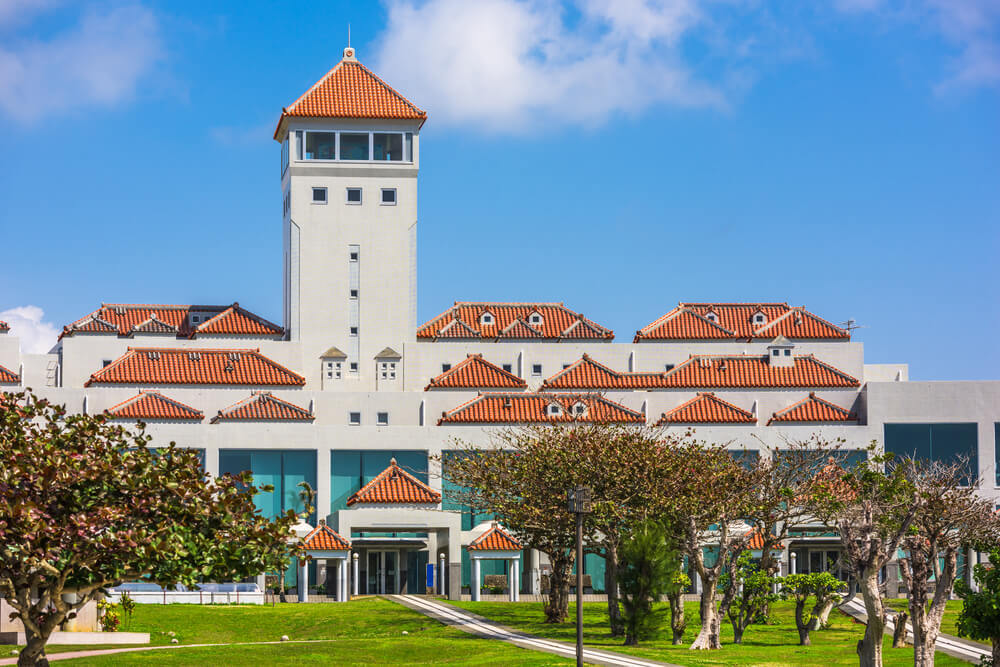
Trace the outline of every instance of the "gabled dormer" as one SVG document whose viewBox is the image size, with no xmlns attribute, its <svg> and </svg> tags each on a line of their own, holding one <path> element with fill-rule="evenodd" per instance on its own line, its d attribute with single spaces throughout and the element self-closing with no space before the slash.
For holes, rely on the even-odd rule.
<svg viewBox="0 0 1000 667">
<path fill-rule="evenodd" d="M 544 320 L 541 314 L 536 310 L 529 315 L 527 319 L 528 323 L 534 328 L 540 328 L 544 324 Z"/>
<path fill-rule="evenodd" d="M 777 336 L 767 347 L 767 355 L 768 363 L 773 367 L 791 367 L 795 365 L 793 353 L 794 345 L 790 340 L 783 336 Z"/>
<path fill-rule="evenodd" d="M 491 326 L 495 325 L 496 321 L 496 316 L 492 312 L 488 310 L 484 310 L 481 314 L 479 320 L 480 326 Z"/>
<path fill-rule="evenodd" d="M 706 319 L 713 323 L 718 324 L 719 320 L 718 314 L 713 310 L 708 310 L 704 315 L 705 319 Z"/>
<path fill-rule="evenodd" d="M 751 323 L 752 327 L 756 329 L 765 325 L 768 323 L 768 318 L 766 314 L 763 310 L 757 309 L 751 316 Z"/>
</svg>

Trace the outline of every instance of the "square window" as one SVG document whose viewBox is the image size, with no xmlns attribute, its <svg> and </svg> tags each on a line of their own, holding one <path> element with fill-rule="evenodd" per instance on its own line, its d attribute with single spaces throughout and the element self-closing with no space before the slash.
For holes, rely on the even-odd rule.
<svg viewBox="0 0 1000 667">
<path fill-rule="evenodd" d="M 441 365 L 442 373 L 450 370 L 452 366 L 450 365 L 452 364 L 444 363 Z"/>
<path fill-rule="evenodd" d="M 512 372 L 512 364 L 503 364 L 502 367 L 503 370 L 509 373 Z"/>
<path fill-rule="evenodd" d="M 361 412 L 349 412 L 349 423 L 352 425 L 361 425 Z"/>
<path fill-rule="evenodd" d="M 396 205 L 396 188 L 382 188 L 381 191 L 381 205 Z"/>
<path fill-rule="evenodd" d="M 335 151 L 336 143 L 336 133 L 332 132 L 316 132 L 310 131 L 306 133 L 306 160 L 332 160 L 336 159 Z"/>
<path fill-rule="evenodd" d="M 570 367 L 571 364 L 565 363 L 563 364 L 562 365 L 562 369 L 566 369 Z"/>
<path fill-rule="evenodd" d="M 784 356 L 791 356 L 791 350 L 789 349 L 785 349 L 784 352 Z"/>
<path fill-rule="evenodd" d="M 672 370 L 675 366 L 674 364 L 665 364 L 665 372 L 668 372 Z"/>
<path fill-rule="evenodd" d="M 351 362 L 350 365 L 350 370 L 353 374 L 358 372 L 358 363 L 356 362 Z"/>
<path fill-rule="evenodd" d="M 351 262 L 355 262 L 359 261 L 359 252 L 355 251 L 351 251 L 349 254 L 349 259 Z"/>
<path fill-rule="evenodd" d="M 102 367 L 106 367 L 110 365 L 113 361 L 110 359 L 103 359 L 102 362 Z"/>
<path fill-rule="evenodd" d="M 776 349 L 774 350 L 773 351 L 773 356 L 778 357 L 780 353 L 780 351 Z"/>
<path fill-rule="evenodd" d="M 533 364 L 532 367 L 532 375 L 535 376 L 541 376 L 542 374 L 542 365 L 540 364 Z"/>
<path fill-rule="evenodd" d="M 584 413 L 585 411 L 585 406 L 579 404 L 574 407 L 574 412 L 579 415 Z"/>
<path fill-rule="evenodd" d="M 389 425 L 389 412 L 377 412 L 377 425 Z"/>
<path fill-rule="evenodd" d="M 346 188 L 346 204 L 359 205 L 362 203 L 362 189 L 357 187 Z"/>
<path fill-rule="evenodd" d="M 357 289 L 351 289 L 350 292 L 350 298 L 355 299 L 357 299 L 359 295 L 359 290 Z"/>
<path fill-rule="evenodd" d="M 312 187 L 312 199 L 313 203 L 321 203 L 323 204 L 327 203 L 327 188 L 323 187 Z"/>
<path fill-rule="evenodd" d="M 369 143 L 369 133 L 347 133 L 345 132 L 340 134 L 340 160 L 370 160 Z"/>
<path fill-rule="evenodd" d="M 358 334 L 358 327 L 356 326 L 352 326 L 349 330 L 351 336 L 357 336 Z"/>
</svg>

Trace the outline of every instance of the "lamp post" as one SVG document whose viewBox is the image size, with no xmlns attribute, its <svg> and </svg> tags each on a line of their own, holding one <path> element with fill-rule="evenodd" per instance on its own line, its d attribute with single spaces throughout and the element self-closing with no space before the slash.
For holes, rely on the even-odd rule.
<svg viewBox="0 0 1000 667">
<path fill-rule="evenodd" d="M 580 486 L 568 491 L 568 510 L 575 515 L 576 521 L 576 602 L 576 655 L 578 667 L 583 667 L 583 609 L 582 604 L 583 582 L 583 522 L 584 514 L 592 513 L 591 504 L 592 493 L 590 487 Z"/>
</svg>

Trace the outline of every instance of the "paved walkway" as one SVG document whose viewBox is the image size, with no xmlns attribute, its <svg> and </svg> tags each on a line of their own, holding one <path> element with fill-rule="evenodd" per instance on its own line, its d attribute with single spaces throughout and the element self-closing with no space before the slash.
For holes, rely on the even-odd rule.
<svg viewBox="0 0 1000 667">
<path fill-rule="evenodd" d="M 979 665 L 981 656 L 992 657 L 991 648 L 981 644 L 942 633 L 938 637 L 935 648 L 939 652 Z M 839 608 L 861 622 L 867 622 L 867 616 L 863 602 L 860 598 L 855 598 Z M 895 627 L 892 615 L 890 615 L 884 633 L 892 637 Z M 911 623 L 907 622 L 907 640 L 912 644 L 913 636 Z"/>
<path fill-rule="evenodd" d="M 575 658 L 576 648 L 574 644 L 540 638 L 536 636 L 509 629 L 468 611 L 424 597 L 407 595 L 387 596 L 392 600 L 441 622 L 471 634 L 485 638 L 501 640 L 526 649 L 545 652 L 569 658 Z M 583 659 L 585 663 L 615 667 L 677 667 L 670 664 L 601 650 L 584 647 Z"/>
<path fill-rule="evenodd" d="M 121 648 L 70 651 L 58 653 L 47 653 L 46 656 L 49 662 L 79 658 L 146 651 L 206 647 L 239 646 L 278 644 L 325 643 L 340 641 L 339 639 L 323 639 L 319 640 L 299 640 L 281 641 L 251 642 L 232 644 L 177 644 L 153 646 L 144 646 Z M 0 665 L 16 665 L 18 658 L 13 656 L 8 658 L 0 658 Z M 14 649 L 13 645 L 7 648 Z"/>
</svg>

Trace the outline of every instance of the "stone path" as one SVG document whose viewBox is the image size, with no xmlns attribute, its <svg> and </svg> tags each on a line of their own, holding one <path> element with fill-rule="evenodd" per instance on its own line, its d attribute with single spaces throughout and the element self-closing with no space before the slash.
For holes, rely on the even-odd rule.
<svg viewBox="0 0 1000 667">
<path fill-rule="evenodd" d="M 540 651 L 575 659 L 576 651 L 575 645 L 559 641 L 546 639 L 509 629 L 468 611 L 424 597 L 408 595 L 394 595 L 387 598 L 438 621 L 479 637 L 504 641 L 526 649 Z M 595 649 L 584 647 L 583 659 L 586 663 L 614 667 L 678 667 L 666 663 Z"/>
<path fill-rule="evenodd" d="M 942 633 L 938 637 L 935 650 L 951 656 L 974 663 L 979 665 L 981 656 L 992 657 L 991 648 L 981 644 Z M 867 622 L 867 616 L 863 601 L 855 598 L 839 608 L 861 622 Z M 892 636 L 896 627 L 890 614 L 885 630 L 885 634 Z M 912 644 L 913 637 L 912 624 L 907 622 L 907 639 Z"/>
</svg>

